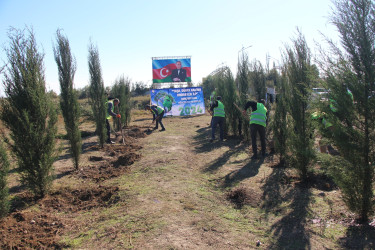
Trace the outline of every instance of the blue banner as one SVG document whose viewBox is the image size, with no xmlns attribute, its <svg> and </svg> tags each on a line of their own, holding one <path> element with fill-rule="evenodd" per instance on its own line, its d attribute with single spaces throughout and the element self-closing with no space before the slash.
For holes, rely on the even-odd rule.
<svg viewBox="0 0 375 250">
<path fill-rule="evenodd" d="M 163 107 L 165 110 L 165 115 L 182 116 L 204 114 L 205 110 L 203 92 L 201 87 L 192 87 L 188 88 L 184 88 L 162 89 L 151 89 L 151 103 Z"/>
</svg>

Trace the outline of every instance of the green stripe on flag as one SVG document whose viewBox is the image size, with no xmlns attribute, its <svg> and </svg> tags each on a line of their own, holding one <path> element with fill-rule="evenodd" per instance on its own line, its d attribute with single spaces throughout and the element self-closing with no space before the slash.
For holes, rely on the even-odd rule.
<svg viewBox="0 0 375 250">
<path fill-rule="evenodd" d="M 171 76 L 169 76 L 163 79 L 153 79 L 153 83 L 173 83 L 172 78 L 171 80 Z M 185 82 L 191 82 L 191 77 L 187 77 L 185 80 Z"/>
</svg>

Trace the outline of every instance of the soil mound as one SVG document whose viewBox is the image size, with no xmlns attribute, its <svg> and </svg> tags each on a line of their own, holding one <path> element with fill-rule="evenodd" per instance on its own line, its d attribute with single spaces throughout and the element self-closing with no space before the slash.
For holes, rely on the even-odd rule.
<svg viewBox="0 0 375 250">
<path fill-rule="evenodd" d="M 233 190 L 228 193 L 227 192 L 226 198 L 234 204 L 237 208 L 241 208 L 245 205 L 249 205 L 253 207 L 255 207 L 259 206 L 260 200 L 261 198 L 259 194 L 258 194 L 253 190 L 249 190 L 242 187 Z"/>
<path fill-rule="evenodd" d="M 57 237 L 64 227 L 63 223 L 56 218 L 45 213 L 15 212 L 0 221 L 0 249 L 43 249 L 47 248 L 60 249 L 66 247 L 66 246 L 59 243 Z"/>
<path fill-rule="evenodd" d="M 97 186 L 99 187 L 94 187 L 82 189 L 78 189 L 72 190 L 66 189 L 59 191 L 47 196 L 43 199 L 38 202 L 43 211 L 48 211 L 53 212 L 53 210 L 68 212 L 75 212 L 83 210 L 89 210 L 96 207 L 106 207 L 111 205 L 117 203 L 119 198 L 117 194 L 119 189 L 118 187 L 113 187 Z"/>
</svg>

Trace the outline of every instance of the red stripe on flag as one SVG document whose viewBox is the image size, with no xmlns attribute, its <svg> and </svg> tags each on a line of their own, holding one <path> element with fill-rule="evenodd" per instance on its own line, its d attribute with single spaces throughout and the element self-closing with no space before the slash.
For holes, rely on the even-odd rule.
<svg viewBox="0 0 375 250">
<path fill-rule="evenodd" d="M 186 70 L 186 75 L 187 77 L 191 77 L 191 68 L 189 67 L 184 67 L 182 68 Z"/>
</svg>

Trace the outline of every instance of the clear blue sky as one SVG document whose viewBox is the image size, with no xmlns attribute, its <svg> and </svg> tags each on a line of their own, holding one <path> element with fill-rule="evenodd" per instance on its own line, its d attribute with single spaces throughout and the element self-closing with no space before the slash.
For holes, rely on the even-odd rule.
<svg viewBox="0 0 375 250">
<path fill-rule="evenodd" d="M 98 47 L 105 86 L 111 86 L 117 77 L 123 75 L 135 81 L 142 81 L 149 85 L 152 81 L 152 57 L 175 56 L 191 56 L 192 74 L 192 82 L 197 83 L 223 63 L 229 66 L 235 75 L 239 51 L 243 47 L 253 46 L 245 50 L 251 60 L 256 59 L 265 64 L 266 53 L 275 59 L 280 59 L 280 50 L 284 48 L 284 44 L 290 44 L 291 38 L 296 37 L 296 27 L 300 28 L 313 52 L 315 47 L 314 41 L 322 42 L 321 32 L 334 39 L 337 35 L 336 29 L 329 22 L 328 18 L 332 4 L 329 0 L 308 1 L 304 0 L 268 0 L 264 1 L 244 0 L 196 0 L 184 1 L 140 0 L 136 1 L 122 0 L 115 1 L 75 0 L 54 1 L 36 0 L 0 0 L 0 65 L 7 61 L 3 48 L 9 44 L 7 33 L 10 27 L 23 29 L 26 25 L 33 28 L 37 42 L 45 54 L 45 64 L 47 88 L 60 92 L 56 65 L 53 54 L 53 45 L 56 41 L 56 29 L 62 29 L 62 33 L 68 37 L 72 54 L 76 57 L 77 69 L 75 79 L 75 88 L 81 88 L 89 84 L 88 59 L 88 46 L 90 39 Z"/>
</svg>

